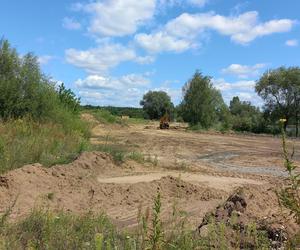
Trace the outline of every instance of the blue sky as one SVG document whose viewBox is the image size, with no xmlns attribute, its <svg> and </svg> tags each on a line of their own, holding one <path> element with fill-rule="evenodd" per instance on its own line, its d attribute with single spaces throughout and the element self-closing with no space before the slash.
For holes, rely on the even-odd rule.
<svg viewBox="0 0 300 250">
<path fill-rule="evenodd" d="M 0 36 L 6 37 L 21 54 L 31 51 L 36 54 L 45 73 L 58 81 L 62 81 L 80 96 L 84 104 L 124 106 L 138 106 L 143 94 L 149 90 L 163 90 L 169 93 L 176 105 L 182 97 L 181 88 L 198 68 L 203 74 L 212 76 L 215 87 L 222 92 L 224 100 L 228 103 L 233 96 L 238 95 L 242 100 L 246 100 L 258 105 L 262 103 L 253 90 L 255 82 L 265 70 L 282 66 L 300 66 L 300 0 L 254 0 L 250 1 L 224 0 L 108 0 L 91 1 L 61 0 L 52 1 L 30 0 L 1 0 L 0 11 Z"/>
</svg>

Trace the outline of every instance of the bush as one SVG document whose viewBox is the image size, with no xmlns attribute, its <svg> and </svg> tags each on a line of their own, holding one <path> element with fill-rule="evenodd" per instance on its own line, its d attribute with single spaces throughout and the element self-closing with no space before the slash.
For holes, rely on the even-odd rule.
<svg viewBox="0 0 300 250">
<path fill-rule="evenodd" d="M 171 117 L 173 117 L 174 113 L 174 105 L 171 101 L 170 97 L 166 92 L 162 91 L 149 91 L 142 97 L 144 98 L 140 101 L 140 105 L 144 107 L 143 108 L 145 114 L 147 118 L 152 119 L 159 119 L 165 115 L 167 114 Z"/>
<path fill-rule="evenodd" d="M 37 211 L 32 212 L 29 216 L 19 223 L 7 225 L 2 235 L 5 240 L 2 239 L 2 249 L 53 249 L 57 250 L 72 249 L 102 249 L 106 246 L 107 249 L 119 240 L 114 237 L 117 235 L 115 229 L 107 218 L 107 217 L 101 214 L 99 215 L 86 214 L 81 216 L 77 216 L 65 213 L 52 214 L 51 212 Z M 98 239 L 102 237 L 102 241 Z"/>
</svg>

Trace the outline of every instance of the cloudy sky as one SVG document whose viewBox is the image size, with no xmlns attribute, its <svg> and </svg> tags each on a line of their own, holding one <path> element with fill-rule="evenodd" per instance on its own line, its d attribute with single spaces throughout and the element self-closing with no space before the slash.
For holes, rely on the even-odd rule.
<svg viewBox="0 0 300 250">
<path fill-rule="evenodd" d="M 44 71 L 55 80 L 62 81 L 76 92 L 85 104 L 124 106 L 139 106 L 139 102 L 145 92 L 150 89 L 167 91 L 176 105 L 182 97 L 181 88 L 197 69 L 213 77 L 215 87 L 220 89 L 226 102 L 236 95 L 259 106 L 261 101 L 252 90 L 255 82 L 266 69 L 282 66 L 300 66 L 300 0 L 151 0 L 70 0 L 55 0 L 51 1 L 33 0 L 1 0 L 0 11 L 0 36 L 6 37 L 21 54 L 31 51 L 36 54 Z"/>
</svg>

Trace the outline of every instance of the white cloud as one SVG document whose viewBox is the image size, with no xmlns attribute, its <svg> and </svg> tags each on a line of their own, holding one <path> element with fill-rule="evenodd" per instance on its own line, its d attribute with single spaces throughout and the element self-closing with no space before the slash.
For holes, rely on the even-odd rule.
<svg viewBox="0 0 300 250">
<path fill-rule="evenodd" d="M 131 88 L 139 88 L 148 86 L 150 84 L 150 80 L 142 75 L 136 74 L 127 74 L 129 75 L 125 75 L 118 78 L 114 77 L 107 77 L 99 75 L 90 75 L 84 79 L 78 79 L 75 83 L 78 88 L 93 89 L 104 89 L 117 90 L 121 92 L 124 90 Z"/>
<path fill-rule="evenodd" d="M 135 52 L 133 49 L 125 47 L 120 44 L 104 44 L 96 48 L 92 48 L 87 50 L 83 50 L 69 49 L 65 51 L 65 54 L 67 62 L 85 70 L 89 73 L 93 74 L 102 73 L 113 67 L 117 66 L 120 63 L 126 61 L 134 61 L 137 57 Z"/>
<path fill-rule="evenodd" d="M 166 27 L 169 33 L 173 34 L 180 37 L 188 37 L 192 34 L 196 34 L 205 30 L 214 30 L 220 33 L 220 34 L 230 36 L 232 40 L 238 43 L 245 44 L 250 42 L 259 37 L 274 33 L 290 31 L 295 21 L 288 19 L 273 20 L 263 23 L 258 23 L 258 12 L 254 11 L 250 12 L 246 12 L 237 16 L 232 16 L 228 17 L 215 14 L 211 12 L 203 14 L 192 14 L 184 13 L 167 24 Z"/>
<path fill-rule="evenodd" d="M 239 81 L 232 83 L 230 83 L 226 81 L 222 78 L 220 79 L 215 79 L 213 80 L 214 86 L 218 89 L 222 91 L 233 90 L 253 90 L 255 85 L 255 81 L 251 80 Z"/>
<path fill-rule="evenodd" d="M 229 65 L 228 67 L 221 70 L 224 74 L 236 75 L 237 76 L 240 78 L 246 78 L 255 76 L 259 75 L 261 69 L 265 68 L 266 66 L 266 64 L 262 64 L 256 64 L 252 66 L 247 65 L 233 64 Z"/>
<path fill-rule="evenodd" d="M 298 40 L 294 39 L 290 39 L 292 40 L 287 40 L 285 44 L 288 46 L 293 47 L 299 46 L 297 45 L 299 44 Z"/>
<path fill-rule="evenodd" d="M 119 91 L 106 90 L 101 92 L 93 90 L 84 90 L 79 92 L 79 96 L 80 96 L 83 104 L 87 104 L 104 106 L 109 105 L 113 106 L 134 107 L 139 107 L 139 103 L 142 98 L 144 91 L 141 90 L 136 88 L 130 88 L 121 92 Z"/>
<path fill-rule="evenodd" d="M 198 7 L 202 7 L 210 1 L 208 0 L 159 0 L 158 3 L 158 7 L 165 6 L 175 6 L 187 4 L 193 5 Z"/>
<path fill-rule="evenodd" d="M 47 64 L 56 57 L 48 55 L 42 55 L 44 56 L 39 56 L 38 59 L 38 63 L 42 65 L 46 65 Z"/>
<path fill-rule="evenodd" d="M 79 95 L 81 98 L 83 104 L 99 105 L 104 106 L 108 105 L 115 106 L 137 107 L 139 107 L 139 103 L 142 98 L 144 91 L 141 90 L 137 88 L 129 88 L 121 92 L 120 91 L 108 90 L 101 90 L 101 92 L 100 92 L 96 90 L 87 90 L 79 91 Z"/>
<path fill-rule="evenodd" d="M 178 52 L 193 48 L 197 45 L 199 36 L 207 31 L 212 30 L 217 32 L 222 35 L 229 36 L 233 42 L 246 45 L 257 38 L 275 33 L 287 32 L 291 30 L 295 22 L 295 21 L 288 19 L 276 19 L 265 22 L 259 22 L 258 13 L 259 12 L 253 11 L 234 16 L 226 16 L 218 15 L 212 12 L 192 14 L 184 13 L 169 22 L 163 27 L 161 29 L 150 34 L 137 34 L 135 37 L 136 42 L 142 47 L 152 52 L 160 52 L 165 50 Z"/>
<path fill-rule="evenodd" d="M 221 91 L 223 99 L 228 105 L 234 96 L 238 96 L 242 101 L 249 101 L 254 105 L 258 106 L 262 106 L 263 102 L 261 98 L 255 93 L 255 83 L 257 83 L 253 80 L 245 80 L 233 82 L 227 82 L 225 79 L 222 78 L 218 79 L 213 79 L 213 83 L 216 88 Z"/>
<path fill-rule="evenodd" d="M 180 102 L 182 98 L 182 89 L 166 87 L 161 86 L 161 87 L 153 89 L 153 91 L 163 91 L 167 93 L 171 98 L 171 100 L 175 105 L 180 103 Z"/>
<path fill-rule="evenodd" d="M 150 35 L 142 33 L 135 36 L 135 41 L 143 48 L 152 53 L 158 53 L 164 51 L 170 51 L 181 52 L 186 50 L 192 47 L 192 44 L 188 41 L 183 39 L 179 39 L 175 37 L 162 32 L 158 32 Z"/>
<path fill-rule="evenodd" d="M 155 10 L 156 0 L 144 0 L 140 1 L 134 0 L 105 0 L 100 2 L 93 2 L 80 7 L 86 12 L 90 13 L 92 15 L 90 25 L 88 29 L 91 33 L 103 36 L 122 36 L 131 34 L 135 33 L 138 27 L 142 25 L 153 17 Z"/>
<path fill-rule="evenodd" d="M 150 79 L 148 78 L 149 72 L 142 74 L 129 74 L 118 77 L 113 77 L 98 75 L 90 75 L 83 79 L 78 79 L 75 83 L 76 87 L 80 89 L 79 94 L 82 99 L 84 104 L 102 105 L 125 106 L 138 106 L 141 99 L 146 90 L 148 89 L 151 83 Z"/>
<path fill-rule="evenodd" d="M 77 30 L 81 29 L 81 25 L 80 23 L 76 21 L 71 18 L 65 17 L 63 20 L 63 24 L 62 24 L 65 29 L 73 30 Z"/>
</svg>

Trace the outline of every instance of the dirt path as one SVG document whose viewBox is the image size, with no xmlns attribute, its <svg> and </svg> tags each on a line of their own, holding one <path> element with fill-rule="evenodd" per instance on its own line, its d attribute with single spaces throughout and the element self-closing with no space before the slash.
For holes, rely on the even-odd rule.
<svg viewBox="0 0 300 250">
<path fill-rule="evenodd" d="M 156 172 L 144 174 L 123 176 L 108 178 L 104 178 L 98 177 L 97 180 L 101 183 L 127 184 L 132 184 L 145 182 L 149 182 L 162 179 L 161 178 L 170 176 L 192 184 L 198 185 L 203 187 L 204 186 L 229 192 L 234 190 L 234 188 L 249 184 L 258 185 L 263 185 L 267 182 L 243 178 L 225 177 L 205 175 L 189 173 L 185 173 L 166 171 L 168 172 Z"/>
</svg>

